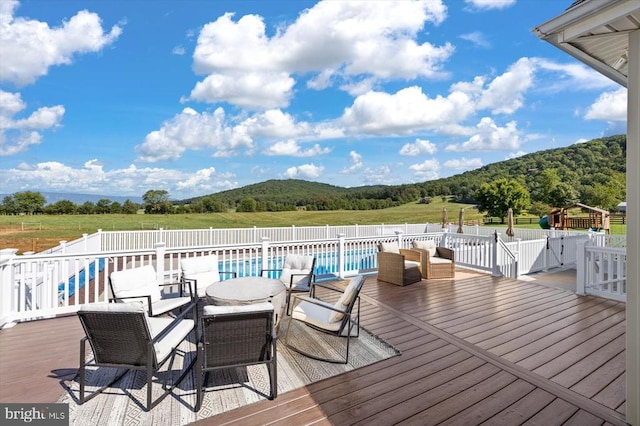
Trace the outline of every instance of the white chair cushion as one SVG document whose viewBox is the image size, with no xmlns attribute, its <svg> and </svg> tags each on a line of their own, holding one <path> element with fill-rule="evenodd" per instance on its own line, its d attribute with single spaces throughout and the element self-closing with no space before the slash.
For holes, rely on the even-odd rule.
<svg viewBox="0 0 640 426">
<path fill-rule="evenodd" d="M 297 319 L 326 330 L 333 331 L 339 330 L 341 324 L 340 321 L 334 322 L 330 322 L 330 316 L 334 312 L 330 309 L 325 308 L 334 306 L 332 304 L 319 300 L 315 299 L 320 305 L 308 302 L 303 299 L 308 296 L 302 296 L 302 300 L 293 310 L 291 314 L 292 319 Z"/>
<path fill-rule="evenodd" d="M 420 265 L 420 262 L 416 261 L 409 261 L 405 260 L 404 265 L 406 270 L 407 269 L 418 267 L 419 269 Z"/>
<path fill-rule="evenodd" d="M 150 296 L 152 303 L 161 299 L 161 290 L 158 284 L 155 268 L 151 265 L 146 265 L 141 267 L 125 270 L 112 272 L 110 277 L 115 297 Z M 146 299 L 139 300 L 146 303 Z"/>
<path fill-rule="evenodd" d="M 335 309 L 345 310 L 352 301 L 355 296 L 358 287 L 365 278 L 361 275 L 357 275 L 351 279 L 344 292 L 338 300 L 334 305 Z M 329 322 L 335 322 L 343 320 L 344 315 L 340 313 L 334 311 L 330 313 Z"/>
<path fill-rule="evenodd" d="M 435 264 L 450 264 L 453 262 L 450 260 L 445 258 L 439 257 L 432 257 L 434 258 L 430 258 L 430 263 Z"/>
<path fill-rule="evenodd" d="M 434 257 L 437 255 L 436 246 L 435 242 L 431 240 L 427 241 L 413 241 L 413 247 L 419 249 L 427 250 L 429 253 L 430 257 Z"/>
<path fill-rule="evenodd" d="M 132 313 L 148 313 L 143 303 L 136 301 L 135 302 L 121 303 L 99 303 L 85 304 L 81 305 L 79 311 L 84 312 L 109 312 Z"/>
<path fill-rule="evenodd" d="M 216 274 L 219 272 L 218 265 L 218 259 L 216 255 L 207 255 L 181 259 L 180 264 L 181 269 L 184 274 L 196 274 L 208 272 L 215 272 Z"/>
<path fill-rule="evenodd" d="M 154 316 L 162 314 L 171 311 L 187 304 L 191 301 L 191 297 L 169 297 L 171 298 L 162 299 L 158 301 L 152 303 L 152 312 Z"/>
<path fill-rule="evenodd" d="M 213 283 L 220 281 L 220 275 L 218 265 L 218 259 L 216 255 L 207 255 L 181 259 L 180 264 L 183 276 L 185 279 L 194 280 L 197 282 L 197 297 L 206 297 L 206 288 Z"/>
<path fill-rule="evenodd" d="M 214 272 L 204 272 L 189 274 L 184 274 L 184 279 L 194 280 L 196 281 L 197 293 L 197 297 L 206 297 L 206 288 L 212 284 L 220 281 L 220 274 L 216 271 Z"/>
<path fill-rule="evenodd" d="M 400 254 L 400 250 L 398 244 L 399 243 L 395 241 L 393 242 L 384 242 L 380 243 L 380 251 L 383 252 L 388 252 L 393 253 Z"/>
<path fill-rule="evenodd" d="M 300 288 L 298 289 L 308 290 L 314 260 L 314 256 L 306 256 L 302 255 L 288 254 L 284 259 L 282 271 L 279 279 L 288 287 L 293 289 Z"/>
<path fill-rule="evenodd" d="M 272 303 L 268 302 L 260 302 L 262 303 L 257 303 L 245 305 L 227 305 L 223 306 L 213 305 L 204 305 L 203 312 L 204 316 L 216 315 L 220 315 L 242 313 L 247 313 L 265 311 L 273 311 L 274 307 Z"/>
<path fill-rule="evenodd" d="M 156 354 L 156 358 L 159 363 L 168 357 L 176 346 L 194 329 L 195 323 L 192 319 L 181 319 L 170 332 L 154 344 L 154 349 Z M 171 318 L 147 318 L 147 322 L 152 339 L 154 338 L 175 320 Z"/>
</svg>

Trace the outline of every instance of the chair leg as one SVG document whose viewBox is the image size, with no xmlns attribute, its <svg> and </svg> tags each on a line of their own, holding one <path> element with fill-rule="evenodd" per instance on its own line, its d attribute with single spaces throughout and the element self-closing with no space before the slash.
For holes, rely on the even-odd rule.
<svg viewBox="0 0 640 426">
<path fill-rule="evenodd" d="M 195 374 L 196 392 L 196 401 L 195 410 L 196 412 L 200 410 L 202 404 L 203 394 L 203 388 L 202 367 L 204 359 L 204 348 L 201 342 L 200 342 L 197 349 Z"/>
<path fill-rule="evenodd" d="M 271 362 L 269 366 L 270 371 L 270 375 L 271 399 L 275 399 L 277 396 L 277 355 L 276 342 L 276 338 L 274 337 L 272 345 L 272 358 Z"/>
<path fill-rule="evenodd" d="M 79 379 L 80 383 L 79 402 L 81 404 L 93 398 L 109 387 L 111 386 L 124 376 L 129 370 L 125 368 L 121 373 L 116 375 L 115 378 L 105 385 L 95 391 L 85 398 L 86 376 L 86 365 L 87 365 L 85 352 L 86 346 L 86 338 L 82 338 L 80 346 L 80 364 Z"/>
</svg>

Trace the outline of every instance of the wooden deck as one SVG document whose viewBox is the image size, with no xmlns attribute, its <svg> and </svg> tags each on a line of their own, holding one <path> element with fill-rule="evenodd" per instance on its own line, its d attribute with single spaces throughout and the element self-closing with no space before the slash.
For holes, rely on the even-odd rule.
<svg viewBox="0 0 640 426">
<path fill-rule="evenodd" d="M 375 277 L 368 277 L 362 292 L 362 325 L 400 350 L 402 355 L 280 395 L 273 401 L 267 400 L 210 418 L 199 423 L 208 425 L 233 424 L 397 424 L 502 424 L 587 425 L 624 424 L 625 304 L 592 297 L 581 297 L 567 291 L 533 283 L 459 272 L 456 280 L 432 280 L 401 287 L 377 281 Z M 0 332 L 0 402 L 53 402 L 63 393 L 59 379 L 76 373 L 79 342 L 82 331 L 77 319 L 71 317 L 27 323 Z"/>
</svg>

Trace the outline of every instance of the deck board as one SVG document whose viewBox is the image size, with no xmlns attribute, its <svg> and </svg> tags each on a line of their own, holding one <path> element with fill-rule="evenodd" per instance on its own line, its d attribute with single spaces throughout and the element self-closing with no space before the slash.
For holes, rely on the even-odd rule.
<svg viewBox="0 0 640 426">
<path fill-rule="evenodd" d="M 378 281 L 370 275 L 362 291 L 361 322 L 364 327 L 401 351 L 401 355 L 279 395 L 274 401 L 266 400 L 203 420 L 199 424 L 261 425 L 267 419 L 274 424 L 386 424 L 401 422 L 405 424 L 498 425 L 541 424 L 545 426 L 560 424 L 586 425 L 623 424 L 625 407 L 624 352 L 625 304 L 592 297 L 581 297 L 560 289 L 480 274 L 464 274 L 468 278 L 424 281 L 403 288 Z M 58 380 L 76 373 L 79 341 L 83 334 L 76 316 L 20 324 L 0 332 L 0 402 L 53 402 L 64 392 Z"/>
</svg>

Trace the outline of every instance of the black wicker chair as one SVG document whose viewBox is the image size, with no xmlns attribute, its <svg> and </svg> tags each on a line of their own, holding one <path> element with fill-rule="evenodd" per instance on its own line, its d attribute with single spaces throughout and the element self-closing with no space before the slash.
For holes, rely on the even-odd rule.
<svg viewBox="0 0 640 426">
<path fill-rule="evenodd" d="M 195 319 L 196 303 L 192 304 L 175 318 L 149 318 L 143 304 L 139 302 L 129 303 L 100 303 L 83 305 L 77 314 L 86 334 L 81 340 L 80 349 L 80 367 L 79 371 L 80 391 L 79 398 L 81 405 L 112 385 L 130 370 L 147 370 L 147 396 L 145 409 L 150 410 L 172 391 L 175 386 L 181 382 L 194 365 L 195 357 L 188 365 L 183 367 L 180 375 L 168 389 L 164 385 L 165 393 L 152 402 L 152 384 L 154 374 L 169 360 L 174 358 L 178 347 L 196 327 L 193 319 L 183 318 L 191 309 Z M 112 381 L 85 398 L 86 366 L 124 368 Z M 88 340 L 93 352 L 93 362 L 86 362 L 86 344 Z"/>
<path fill-rule="evenodd" d="M 142 301 L 148 309 L 149 316 L 155 316 L 164 314 L 177 309 L 182 309 L 194 300 L 192 294 L 185 296 L 186 292 L 182 283 L 175 283 L 159 284 L 156 271 L 152 265 L 146 265 L 144 266 L 112 272 L 109 278 L 109 283 L 112 296 L 111 300 L 117 302 L 125 302 Z M 161 287 L 174 286 L 179 288 L 179 293 L 165 294 L 163 295 Z"/>
<path fill-rule="evenodd" d="M 257 364 L 266 364 L 270 379 L 270 392 L 269 399 L 277 398 L 277 359 L 275 322 L 273 305 L 267 301 L 258 304 L 230 306 L 219 306 L 209 305 L 205 306 L 201 320 L 202 328 L 202 338 L 198 345 L 196 368 L 196 374 L 197 398 L 195 411 L 200 410 L 203 398 L 203 386 L 207 386 L 208 372 L 213 370 L 245 366 Z"/>
</svg>

